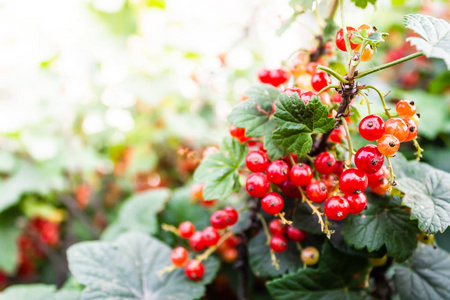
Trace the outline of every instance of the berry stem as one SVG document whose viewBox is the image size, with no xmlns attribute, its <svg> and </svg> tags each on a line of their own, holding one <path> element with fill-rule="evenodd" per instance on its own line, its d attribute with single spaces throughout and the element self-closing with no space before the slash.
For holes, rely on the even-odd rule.
<svg viewBox="0 0 450 300">
<path fill-rule="evenodd" d="M 414 146 L 416 147 L 417 151 L 415 152 L 416 156 L 416 161 L 420 161 L 420 160 L 422 156 L 422 152 L 425 150 L 421 148 L 419 142 L 417 141 L 417 137 L 413 139 Z"/>
<path fill-rule="evenodd" d="M 387 108 L 384 96 L 381 92 L 381 91 L 376 88 L 375 87 L 370 85 L 367 85 L 363 88 L 366 89 L 372 89 L 377 92 L 382 102 L 382 104 L 384 108 L 386 114 L 389 119 L 393 117 L 392 116 L 389 112 L 389 110 L 391 109 Z"/>
<path fill-rule="evenodd" d="M 263 229 L 267 239 L 266 241 L 266 245 L 269 245 L 271 237 L 272 237 L 270 233 L 266 222 L 263 216 L 259 213 L 258 212 L 258 217 L 262 223 Z M 277 260 L 274 252 L 271 248 L 270 250 L 270 252 L 272 263 L 272 264 L 278 271 L 279 267 L 278 260 Z"/>
<path fill-rule="evenodd" d="M 161 227 L 163 230 L 171 232 L 178 236 L 179 236 L 179 233 L 178 228 L 172 225 L 166 224 L 163 223 L 162 225 L 161 223 Z"/>
<path fill-rule="evenodd" d="M 275 216 L 277 216 L 281 219 L 282 223 L 286 225 L 291 225 L 292 223 L 293 222 L 288 220 L 284 217 L 285 213 L 284 212 L 282 213 L 280 213 Z"/>
<path fill-rule="evenodd" d="M 196 256 L 196 260 L 199 262 L 206 260 L 210 255 L 216 251 L 219 246 L 233 234 L 234 233 L 230 230 L 223 235 L 221 237 L 217 244 L 213 246 L 208 248 L 205 252 L 201 254 Z"/>
<path fill-rule="evenodd" d="M 355 78 L 361 78 L 370 74 L 396 65 L 415 58 L 421 56 L 425 54 L 422 52 L 418 52 L 413 54 L 412 54 L 399 59 L 386 64 L 382 65 L 369 69 L 365 71 L 360 72 Z"/>
<path fill-rule="evenodd" d="M 319 69 L 326 72 L 330 75 L 334 77 L 341 82 L 345 83 L 349 83 L 349 81 L 347 80 L 341 75 L 335 71 L 327 67 L 323 66 L 319 65 L 321 66 L 317 66 L 317 69 Z M 339 86 L 334 85 L 330 85 L 330 86 L 323 88 L 326 89 L 333 87 L 335 88 L 339 88 Z M 322 89 L 319 93 L 320 93 L 324 90 Z"/>
<path fill-rule="evenodd" d="M 351 56 L 352 56 L 351 53 L 350 41 L 349 40 L 348 33 L 347 29 L 345 25 L 344 10 L 344 0 L 339 0 L 340 4 L 341 22 L 342 27 L 344 36 L 345 46 L 346 44 L 347 56 L 347 60 L 350 64 Z"/>
<path fill-rule="evenodd" d="M 358 94 L 362 96 L 365 100 L 367 107 L 368 111 L 368 115 L 371 115 L 371 111 L 370 104 L 371 104 L 366 94 L 360 91 L 358 91 Z"/>
<path fill-rule="evenodd" d="M 319 211 L 318 207 L 315 206 L 306 196 L 302 188 L 300 187 L 298 187 L 299 190 L 302 196 L 302 202 L 306 202 L 308 206 L 312 209 L 314 215 L 315 214 L 316 214 L 318 218 L 318 222 L 321 226 L 321 231 L 326 234 L 328 239 L 332 238 L 331 237 L 331 234 L 335 232 L 333 231 L 328 229 L 328 227 L 324 221 L 322 217 L 324 214 Z"/>
<path fill-rule="evenodd" d="M 296 246 L 298 250 L 300 252 L 300 256 L 301 258 L 301 254 L 303 249 L 300 243 L 298 242 L 296 242 Z M 303 264 L 303 269 L 306 269 L 307 267 L 307 266 L 304 262 Z"/>
<path fill-rule="evenodd" d="M 346 167 L 349 168 L 351 167 L 351 164 L 353 152 L 353 147 L 349 130 L 345 117 L 341 116 L 341 121 L 345 129 L 346 134 L 347 138 L 349 155 L 348 161 L 346 163 Z"/>
<path fill-rule="evenodd" d="M 390 185 L 389 190 L 392 190 L 392 186 L 396 185 L 395 184 L 395 176 L 392 164 L 389 156 L 386 156 L 388 162 L 388 166 L 390 171 L 390 177 L 389 181 Z"/>
<path fill-rule="evenodd" d="M 180 267 L 178 267 L 172 264 L 172 265 L 167 266 L 157 272 L 158 277 L 160 278 L 163 274 L 172 272 L 173 271 Z"/>
</svg>

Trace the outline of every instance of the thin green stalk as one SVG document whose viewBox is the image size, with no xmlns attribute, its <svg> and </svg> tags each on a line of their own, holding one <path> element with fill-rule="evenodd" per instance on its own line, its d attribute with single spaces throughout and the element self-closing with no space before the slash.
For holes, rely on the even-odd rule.
<svg viewBox="0 0 450 300">
<path fill-rule="evenodd" d="M 367 85 L 363 88 L 366 89 L 372 89 L 377 92 L 382 102 L 382 104 L 384 108 L 386 114 L 388 118 L 392 118 L 392 116 L 389 112 L 390 109 L 387 106 L 385 101 L 384 96 L 378 89 L 373 86 L 369 85 Z"/>
<path fill-rule="evenodd" d="M 324 92 L 330 89 L 330 88 L 334 88 L 337 89 L 341 87 L 337 85 L 329 85 L 327 86 L 318 92 L 318 96 L 319 95 Z"/>
<path fill-rule="evenodd" d="M 342 123 L 344 126 L 346 133 L 347 137 L 349 154 L 349 158 L 347 162 L 346 161 L 346 165 L 349 169 L 351 166 L 351 164 L 353 152 L 353 147 L 351 139 L 349 130 L 345 117 L 341 116 L 340 118 Z"/>
<path fill-rule="evenodd" d="M 394 173 L 392 164 L 389 156 L 386 156 L 388 162 L 388 166 L 390 171 L 390 177 L 389 181 L 390 185 L 389 189 L 391 190 L 395 180 L 395 175 Z"/>
<path fill-rule="evenodd" d="M 347 29 L 345 25 L 344 12 L 344 0 L 340 0 L 340 5 L 341 19 L 341 23 L 343 31 L 345 44 L 346 45 L 347 55 L 347 61 L 350 62 L 351 58 L 351 50 L 349 38 Z"/>
<path fill-rule="evenodd" d="M 371 104 L 368 98 L 363 92 L 359 91 L 357 93 L 362 96 L 365 100 L 366 104 L 367 104 L 368 114 L 371 115 L 371 111 L 370 104 Z"/>
<path fill-rule="evenodd" d="M 422 52 L 418 52 L 413 54 L 412 54 L 402 58 L 386 64 L 375 67 L 359 73 L 355 78 L 361 78 L 375 72 L 385 69 L 390 67 L 404 62 L 415 58 L 421 56 L 425 54 Z"/>
<path fill-rule="evenodd" d="M 341 82 L 346 83 L 348 83 L 348 80 L 347 80 L 341 75 L 335 71 L 327 67 L 323 66 L 319 66 L 316 68 L 326 72 L 331 75 L 337 79 Z"/>
</svg>

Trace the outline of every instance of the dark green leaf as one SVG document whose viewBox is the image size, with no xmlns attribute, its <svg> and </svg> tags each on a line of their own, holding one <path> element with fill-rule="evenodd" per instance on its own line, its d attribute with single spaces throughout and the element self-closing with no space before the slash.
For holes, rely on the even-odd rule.
<svg viewBox="0 0 450 300">
<path fill-rule="evenodd" d="M 410 37 L 406 39 L 408 41 L 420 51 L 421 51 L 428 57 L 439 58 L 444 60 L 449 70 L 450 68 L 450 26 L 448 22 L 442 19 L 438 19 L 430 16 L 417 14 L 404 15 L 404 23 L 406 27 L 411 29 L 423 38 L 415 37 Z"/>
<path fill-rule="evenodd" d="M 320 226 L 317 215 L 313 214 L 311 208 L 305 203 L 299 203 L 295 211 L 293 219 L 293 223 L 296 228 L 306 231 L 313 234 L 322 234 Z"/>
<path fill-rule="evenodd" d="M 325 133 L 331 130 L 334 125 L 334 118 L 328 118 L 328 107 L 322 103 L 319 97 L 313 96 L 306 106 L 295 92 L 291 97 L 283 93 L 280 96 L 276 104 L 276 112 L 274 115 L 276 121 L 281 127 L 275 131 L 273 137 L 274 141 L 284 149 L 289 152 L 294 152 L 300 157 L 304 156 L 311 150 L 312 144 L 311 133 Z"/>
<path fill-rule="evenodd" d="M 416 238 L 417 228 L 417 223 L 409 219 L 409 214 L 406 210 L 400 206 L 401 202 L 398 197 L 377 196 L 370 193 L 366 193 L 368 200 L 368 209 L 359 215 L 354 215 L 347 217 L 342 232 L 347 243 L 353 246 L 357 249 L 363 249 L 365 246 L 369 252 L 377 250 L 385 245 L 387 250 L 388 255 L 394 258 L 398 261 L 403 261 L 410 257 L 416 246 L 417 242 Z"/>
<path fill-rule="evenodd" d="M 429 233 L 444 232 L 450 224 L 450 174 L 432 167 L 427 164 L 414 161 L 407 161 L 401 157 L 397 157 L 394 161 L 397 178 L 397 188 L 405 194 L 403 198 L 403 204 L 411 208 L 411 219 L 418 220 L 418 226 L 424 232 Z"/>
<path fill-rule="evenodd" d="M 450 254 L 438 248 L 434 250 L 432 245 L 420 245 L 411 258 L 407 260 L 405 264 L 395 266 L 394 281 L 397 289 L 402 299 L 415 300 L 431 299 L 436 300 L 445 300 L 449 298 L 450 292 Z"/>
<path fill-rule="evenodd" d="M 61 300 L 77 300 L 81 298 L 81 292 L 74 290 L 64 289 L 57 291 L 55 286 L 51 285 L 39 284 L 25 284 L 21 285 L 15 285 L 10 287 L 3 291 L 0 295 L 0 300 Z"/>
<path fill-rule="evenodd" d="M 354 2 L 355 6 L 357 6 L 357 7 L 365 9 L 367 7 L 368 3 L 370 3 L 374 5 L 375 5 L 376 1 L 377 0 L 352 0 L 350 1 Z"/>
<path fill-rule="evenodd" d="M 185 277 L 183 267 L 159 277 L 158 272 L 171 264 L 170 256 L 171 248 L 156 239 L 139 232 L 130 232 L 119 237 L 114 243 L 108 242 L 83 242 L 70 247 L 68 251 L 68 258 L 70 271 L 78 281 L 86 286 L 82 293 L 83 299 L 95 300 L 108 299 L 150 299 L 167 300 L 172 299 L 185 300 L 198 299 L 205 293 L 205 285 L 212 281 L 219 267 L 219 261 L 211 256 L 205 263 L 205 274 L 202 280 L 194 282 Z"/>
<path fill-rule="evenodd" d="M 203 191 L 203 197 L 207 200 L 219 199 L 220 200 L 228 198 L 233 191 L 239 191 L 235 189 L 240 187 L 238 179 L 238 169 L 244 165 L 247 151 L 247 147 L 236 139 L 228 137 L 224 139 L 219 152 L 211 154 L 205 158 L 196 170 L 194 174 L 194 181 L 205 184 Z"/>
<path fill-rule="evenodd" d="M 269 244 L 268 246 L 266 235 L 262 229 L 258 234 L 250 240 L 248 249 L 249 253 L 249 263 L 255 275 L 259 277 L 275 277 L 288 272 L 294 272 L 299 269 L 301 265 L 300 254 L 294 243 L 290 242 L 287 249 L 281 253 L 274 253 L 279 262 L 279 271 L 272 264 Z"/>
</svg>

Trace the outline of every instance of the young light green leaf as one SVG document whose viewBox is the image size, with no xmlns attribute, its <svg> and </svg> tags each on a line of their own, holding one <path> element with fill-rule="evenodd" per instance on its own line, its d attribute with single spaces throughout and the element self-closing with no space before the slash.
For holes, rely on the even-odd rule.
<svg viewBox="0 0 450 300">
<path fill-rule="evenodd" d="M 439 19 L 429 16 L 417 14 L 404 15 L 404 26 L 411 29 L 423 38 L 415 37 L 410 37 L 406 39 L 408 41 L 420 51 L 421 51 L 428 57 L 443 59 L 447 65 L 447 68 L 450 69 L 450 26 L 448 22 L 442 19 Z"/>
<path fill-rule="evenodd" d="M 417 243 L 416 237 L 417 229 L 417 223 L 409 219 L 409 214 L 406 209 L 401 207 L 401 200 L 397 197 L 377 196 L 370 193 L 366 193 L 368 200 L 368 209 L 363 212 L 359 215 L 354 215 L 347 217 L 342 232 L 347 243 L 353 246 L 357 249 L 363 249 L 365 246 L 371 252 L 379 249 L 385 245 L 389 256 L 393 257 L 398 261 L 404 261 L 412 255 Z"/>
<path fill-rule="evenodd" d="M 274 118 L 280 127 L 274 132 L 273 139 L 275 143 L 288 152 L 294 152 L 300 157 L 304 156 L 311 150 L 312 144 L 311 133 L 325 133 L 331 130 L 334 125 L 334 118 L 328 118 L 328 107 L 322 103 L 319 97 L 313 96 L 306 106 L 296 92 L 290 97 L 283 93 L 280 96 L 276 104 L 276 112 Z"/>
<path fill-rule="evenodd" d="M 354 2 L 355 6 L 357 6 L 357 7 L 365 9 L 367 7 L 368 3 L 371 3 L 372 5 L 376 5 L 375 4 L 377 0 L 352 0 L 350 1 Z"/>
<path fill-rule="evenodd" d="M 394 274 L 393 278 L 397 289 L 402 299 L 415 300 L 429 299 L 438 300 L 443 300 L 448 299 L 450 292 L 450 254 L 445 251 L 438 248 L 434 249 L 432 245 L 420 245 L 411 258 L 401 265 L 395 265 Z"/>
<path fill-rule="evenodd" d="M 198 299 L 205 293 L 205 285 L 212 281 L 219 267 L 219 261 L 213 257 L 204 262 L 205 272 L 203 279 L 194 282 L 186 278 L 182 267 L 158 277 L 158 272 L 171 264 L 170 258 L 171 248 L 154 238 L 139 232 L 130 232 L 121 236 L 114 242 L 83 242 L 70 247 L 67 251 L 70 271 L 78 281 L 86 286 L 82 293 L 82 298 L 88 300 L 119 299 L 149 299 L 168 300 L 172 299 L 185 300 Z"/>
</svg>

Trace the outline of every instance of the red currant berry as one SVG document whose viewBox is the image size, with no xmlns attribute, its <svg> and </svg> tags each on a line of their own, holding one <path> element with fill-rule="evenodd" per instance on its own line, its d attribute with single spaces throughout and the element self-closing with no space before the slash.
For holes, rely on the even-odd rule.
<svg viewBox="0 0 450 300">
<path fill-rule="evenodd" d="M 351 168 L 344 171 L 341 175 L 339 181 L 339 185 L 342 192 L 346 195 L 352 196 L 360 194 L 364 192 L 368 185 L 368 180 L 366 174 L 362 171 L 355 168 Z"/>
<path fill-rule="evenodd" d="M 228 225 L 228 221 L 229 217 L 227 213 L 225 211 L 221 210 L 220 210 L 213 213 L 210 218 L 210 222 L 213 227 L 217 229 L 223 229 L 227 227 Z"/>
<path fill-rule="evenodd" d="M 400 143 L 398 139 L 394 136 L 390 134 L 384 134 L 382 137 L 377 140 L 377 147 L 378 149 L 383 155 L 390 156 L 396 153 L 400 147 Z"/>
<path fill-rule="evenodd" d="M 186 277 L 190 279 L 191 280 L 198 280 L 202 278 L 204 274 L 204 265 L 200 262 L 194 259 L 194 260 L 189 261 L 186 265 L 184 269 Z"/>
<path fill-rule="evenodd" d="M 381 195 L 385 194 L 388 190 L 390 186 L 390 185 L 389 181 L 385 178 L 382 178 L 382 182 L 379 186 L 372 188 L 372 192 L 376 194 Z"/>
<path fill-rule="evenodd" d="M 307 186 L 306 190 L 306 194 L 309 199 L 314 202 L 319 203 L 325 201 L 328 196 L 328 190 L 326 186 L 323 182 L 318 180 L 314 180 Z"/>
<path fill-rule="evenodd" d="M 345 165 L 345 161 L 337 161 L 336 164 L 335 169 L 334 167 L 333 173 L 339 176 L 341 175 L 344 170 Z"/>
<path fill-rule="evenodd" d="M 216 203 L 217 201 L 216 199 L 210 200 L 206 200 L 202 198 L 200 202 L 201 205 L 205 208 L 209 208 L 213 207 Z"/>
<path fill-rule="evenodd" d="M 297 160 L 297 155 L 295 153 L 291 153 L 287 155 L 283 158 L 283 162 L 284 160 L 288 165 L 290 169 L 292 166 L 292 165 L 291 161 L 290 156 L 295 163 Z"/>
<path fill-rule="evenodd" d="M 338 183 L 338 178 L 336 175 L 332 174 L 327 174 L 329 175 L 322 175 L 319 177 L 321 181 L 325 184 L 329 192 L 335 189 Z"/>
<path fill-rule="evenodd" d="M 343 30 L 342 28 L 337 32 L 336 37 L 336 47 L 342 51 L 346 52 L 347 50 L 346 48 Z M 353 51 L 357 46 L 359 44 L 355 44 L 351 42 L 351 40 L 354 35 L 352 32 L 357 30 L 353 27 L 349 26 L 347 26 L 348 38 L 350 42 L 350 47 Z"/>
<path fill-rule="evenodd" d="M 258 151 L 253 151 L 249 152 L 246 158 L 246 165 L 249 170 L 253 172 L 262 172 L 266 171 L 267 167 L 269 164 L 269 160 L 267 155 L 264 151 L 256 150 Z"/>
<path fill-rule="evenodd" d="M 204 229 L 203 228 L 202 234 L 203 244 L 204 242 L 205 246 L 209 247 L 213 246 L 217 244 L 220 238 L 220 234 L 219 233 L 214 227 L 210 226 L 209 226 Z"/>
<path fill-rule="evenodd" d="M 272 70 L 263 69 L 258 72 L 258 76 L 261 82 L 265 83 L 270 84 L 276 87 L 284 83 L 288 80 L 289 76 L 288 71 L 284 68 L 281 68 Z"/>
<path fill-rule="evenodd" d="M 206 247 L 205 243 L 204 242 L 202 232 L 197 231 L 190 237 L 188 241 L 191 248 L 195 251 L 201 251 L 205 249 Z"/>
<path fill-rule="evenodd" d="M 325 203 L 324 208 L 325 214 L 332 220 L 339 221 L 344 219 L 349 214 L 350 210 L 350 206 L 348 202 L 343 197 L 339 196 L 333 196 L 328 199 Z"/>
<path fill-rule="evenodd" d="M 280 253 L 286 250 L 287 246 L 287 241 L 285 237 L 284 236 L 276 235 L 275 235 L 271 238 L 270 243 L 270 248 L 275 252 Z"/>
<path fill-rule="evenodd" d="M 318 250 L 314 247 L 307 247 L 303 249 L 301 253 L 301 259 L 305 265 L 314 265 L 318 262 L 320 255 Z"/>
<path fill-rule="evenodd" d="M 313 177 L 313 172 L 310 166 L 309 166 L 305 164 L 301 163 L 293 166 L 290 171 L 290 179 L 295 185 L 300 186 L 305 186 L 312 182 L 311 181 Z"/>
<path fill-rule="evenodd" d="M 367 198 L 364 193 L 361 193 L 361 194 L 353 196 L 344 196 L 344 198 L 348 203 L 350 207 L 349 212 L 351 214 L 358 214 L 362 212 L 365 208 L 367 204 Z"/>
<path fill-rule="evenodd" d="M 187 238 L 191 237 L 194 233 L 195 231 L 195 227 L 193 223 L 189 221 L 184 221 L 178 226 L 178 230 L 179 234 L 182 238 Z"/>
<path fill-rule="evenodd" d="M 230 207 L 227 207 L 222 210 L 227 214 L 227 216 L 226 221 L 227 219 L 227 225 L 230 226 L 235 225 L 238 220 L 238 213 L 234 208 Z"/>
<path fill-rule="evenodd" d="M 408 128 L 407 132 L 407 136 L 404 142 L 407 142 L 412 140 L 417 136 L 418 132 L 418 127 L 414 120 L 408 118 L 404 118 L 403 121 L 407 124 Z"/>
<path fill-rule="evenodd" d="M 284 202 L 283 198 L 277 193 L 273 192 L 268 194 L 261 200 L 261 206 L 263 210 L 267 213 L 271 215 L 275 215 L 281 212 L 284 206 Z"/>
<path fill-rule="evenodd" d="M 409 118 L 415 115 L 417 109 L 416 108 L 414 101 L 402 100 L 398 102 L 396 106 L 396 111 L 399 116 L 403 118 Z"/>
<path fill-rule="evenodd" d="M 199 200 L 203 199 L 203 189 L 205 185 L 206 184 L 198 183 L 193 183 L 190 188 L 190 192 L 191 198 L 195 200 Z"/>
<path fill-rule="evenodd" d="M 288 95 L 290 97 L 295 93 L 297 93 L 299 97 L 300 98 L 303 91 L 299 88 L 295 87 L 290 87 L 292 88 L 287 88 L 282 92 Z"/>
<path fill-rule="evenodd" d="M 262 173 L 254 173 L 250 175 L 249 175 L 246 182 L 246 189 L 249 195 L 256 198 L 262 197 L 268 193 L 270 186 L 270 184 L 268 180 L 266 175 Z"/>
<path fill-rule="evenodd" d="M 177 247 L 172 250 L 170 257 L 173 264 L 174 265 L 178 267 L 184 265 L 188 258 L 188 252 L 185 248 L 181 247 Z"/>
<path fill-rule="evenodd" d="M 368 180 L 368 184 L 372 189 L 382 184 L 384 180 L 389 178 L 389 172 L 386 166 L 384 164 L 378 171 L 372 174 L 367 174 Z"/>
<path fill-rule="evenodd" d="M 242 143 L 250 139 L 250 138 L 245 136 L 245 133 L 246 129 L 244 128 L 239 128 L 231 124 L 229 130 L 231 136 L 237 139 Z"/>
<path fill-rule="evenodd" d="M 269 231 L 270 231 L 272 235 L 278 235 L 282 236 L 286 234 L 287 228 L 279 219 L 273 219 L 269 224 Z"/>
<path fill-rule="evenodd" d="M 360 148 L 355 155 L 355 164 L 358 169 L 368 174 L 372 174 L 377 172 L 382 166 L 384 162 L 384 156 L 379 151 L 375 145 L 370 144 Z"/>
<path fill-rule="evenodd" d="M 286 181 L 280 185 L 280 187 L 284 195 L 288 196 L 286 197 L 296 198 L 300 198 L 301 196 L 301 194 L 297 186 L 292 181 L 288 180 Z"/>
<path fill-rule="evenodd" d="M 316 73 L 312 76 L 311 80 L 311 84 L 313 88 L 317 91 L 319 91 L 326 87 L 327 85 L 331 84 L 331 79 L 329 75 L 325 72 L 321 71 L 316 71 Z"/>
<path fill-rule="evenodd" d="M 301 95 L 301 98 L 304 102 L 306 106 L 307 105 L 309 101 L 310 101 L 313 96 L 317 96 L 319 95 L 315 92 L 313 91 L 303 91 Z"/>
<path fill-rule="evenodd" d="M 385 123 L 383 119 L 379 116 L 377 115 L 369 115 L 362 119 L 359 125 L 359 132 L 361 136 L 365 139 L 369 141 L 373 141 L 377 140 L 384 134 L 385 128 Z"/>
<path fill-rule="evenodd" d="M 287 163 L 282 160 L 277 160 L 272 162 L 271 162 L 267 168 L 266 172 L 268 180 L 273 183 L 276 184 L 280 184 L 286 181 L 289 177 L 289 167 Z"/>
<path fill-rule="evenodd" d="M 408 133 L 408 127 L 406 123 L 401 119 L 399 118 L 392 118 L 385 122 L 385 134 L 390 134 L 396 137 L 399 141 L 399 142 L 403 142 L 406 138 Z"/>
<path fill-rule="evenodd" d="M 333 142 L 340 144 L 342 144 L 342 140 L 344 139 L 345 141 L 347 138 L 346 133 L 344 128 L 342 124 L 338 129 L 334 129 L 330 135 L 329 139 Z"/>
<path fill-rule="evenodd" d="M 270 81 L 270 70 L 264 68 L 258 71 L 258 76 L 259 80 L 263 83 L 269 83 Z"/>
<path fill-rule="evenodd" d="M 303 231 L 293 227 L 294 226 L 288 226 L 287 231 L 287 235 L 289 239 L 295 242 L 301 242 L 305 239 L 307 234 L 306 231 Z"/>
<path fill-rule="evenodd" d="M 342 96 L 338 93 L 337 92 L 333 95 L 332 100 L 332 101 L 336 103 L 340 103 L 342 100 Z"/>
<path fill-rule="evenodd" d="M 332 154 L 328 152 L 321 152 L 316 158 L 314 162 L 314 166 L 317 171 L 322 174 L 328 174 L 332 173 L 336 165 L 336 159 L 333 154 Z"/>
</svg>

